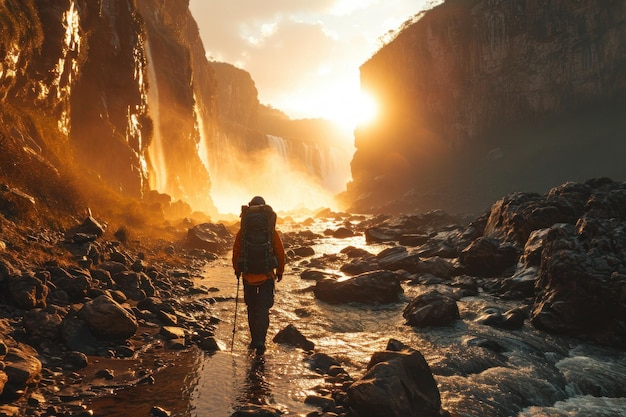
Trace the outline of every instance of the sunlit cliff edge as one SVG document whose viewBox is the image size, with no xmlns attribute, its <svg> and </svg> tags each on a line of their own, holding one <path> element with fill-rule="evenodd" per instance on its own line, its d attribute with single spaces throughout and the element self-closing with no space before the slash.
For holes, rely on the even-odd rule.
<svg viewBox="0 0 626 417">
<path fill-rule="evenodd" d="M 352 162 L 353 180 L 343 197 L 353 210 L 361 212 L 423 210 L 442 208 L 451 212 L 482 211 L 500 195 L 519 190 L 544 192 L 555 184 L 606 175 L 617 180 L 626 180 L 626 168 L 622 156 L 626 151 L 626 27 L 626 3 L 622 1 L 521 1 L 449 0 L 427 12 L 400 33 L 360 67 L 362 87 L 377 98 L 382 113 L 376 123 L 362 126 L 356 132 L 356 152 Z"/>
</svg>

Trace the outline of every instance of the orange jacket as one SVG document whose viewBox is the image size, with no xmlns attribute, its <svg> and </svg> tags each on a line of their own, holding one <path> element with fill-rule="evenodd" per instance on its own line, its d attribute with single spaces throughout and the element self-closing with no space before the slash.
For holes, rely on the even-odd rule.
<svg viewBox="0 0 626 417">
<path fill-rule="evenodd" d="M 255 273 L 243 273 L 242 275 L 245 281 L 250 284 L 259 285 L 270 278 L 274 279 L 278 275 L 283 275 L 285 264 L 285 253 L 283 244 L 278 232 L 274 229 L 273 246 L 274 255 L 277 257 L 278 263 L 277 268 L 269 273 L 253 274 Z M 238 275 L 240 271 L 238 269 L 238 259 L 241 253 L 242 239 L 242 234 L 240 229 L 237 233 L 233 247 L 232 264 L 236 274 Z"/>
</svg>

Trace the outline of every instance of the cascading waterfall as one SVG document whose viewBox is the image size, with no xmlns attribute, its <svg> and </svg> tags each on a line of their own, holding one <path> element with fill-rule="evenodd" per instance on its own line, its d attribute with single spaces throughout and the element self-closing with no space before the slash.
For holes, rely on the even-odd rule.
<svg viewBox="0 0 626 417">
<path fill-rule="evenodd" d="M 335 207 L 334 195 L 343 190 L 350 179 L 350 151 L 339 147 L 335 148 L 297 142 L 291 142 L 280 137 L 267 135 L 248 137 L 249 132 L 232 127 L 222 128 L 208 141 L 203 139 L 198 150 L 202 158 L 203 149 L 207 150 L 206 158 L 212 183 L 211 196 L 221 213 L 238 213 L 241 205 L 246 203 L 252 195 L 262 195 L 278 209 L 287 210 L 309 207 Z M 207 134 L 204 129 L 200 129 L 203 134 Z"/>
<path fill-rule="evenodd" d="M 351 155 L 349 149 L 336 146 L 322 146 L 318 144 L 314 144 L 302 143 L 298 146 L 294 146 L 288 141 L 281 137 L 271 135 L 267 135 L 269 147 L 275 152 L 286 162 L 291 161 L 299 161 L 308 174 L 312 176 L 320 179 L 324 188 L 333 193 L 337 193 L 345 189 L 346 184 L 351 178 L 350 163 Z"/>
<path fill-rule="evenodd" d="M 153 122 L 153 135 L 151 144 L 148 149 L 148 153 L 150 164 L 150 178 L 149 182 L 150 188 L 162 192 L 167 192 L 167 167 L 165 161 L 165 156 L 161 131 L 159 113 L 160 115 L 160 107 L 158 86 L 156 70 L 151 53 L 150 42 L 146 40 L 147 67 L 148 69 L 148 112 Z"/>
</svg>

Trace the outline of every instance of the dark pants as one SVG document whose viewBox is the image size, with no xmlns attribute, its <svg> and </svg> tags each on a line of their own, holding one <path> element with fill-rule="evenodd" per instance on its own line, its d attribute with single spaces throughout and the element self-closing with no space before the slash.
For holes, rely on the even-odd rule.
<svg viewBox="0 0 626 417">
<path fill-rule="evenodd" d="M 247 284 L 244 279 L 244 299 L 247 306 L 248 317 L 248 321 L 251 337 L 251 348 L 265 347 L 265 341 L 269 324 L 269 309 L 273 306 L 274 300 L 274 279 L 269 279 L 260 285 L 253 285 Z"/>
</svg>

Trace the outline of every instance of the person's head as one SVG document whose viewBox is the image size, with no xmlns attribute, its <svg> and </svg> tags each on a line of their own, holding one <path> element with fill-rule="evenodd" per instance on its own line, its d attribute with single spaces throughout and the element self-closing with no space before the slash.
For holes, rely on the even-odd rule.
<svg viewBox="0 0 626 417">
<path fill-rule="evenodd" d="M 260 196 L 256 196 L 252 198 L 253 199 L 249 202 L 249 206 L 252 206 L 265 205 L 265 201 L 263 197 Z"/>
</svg>

